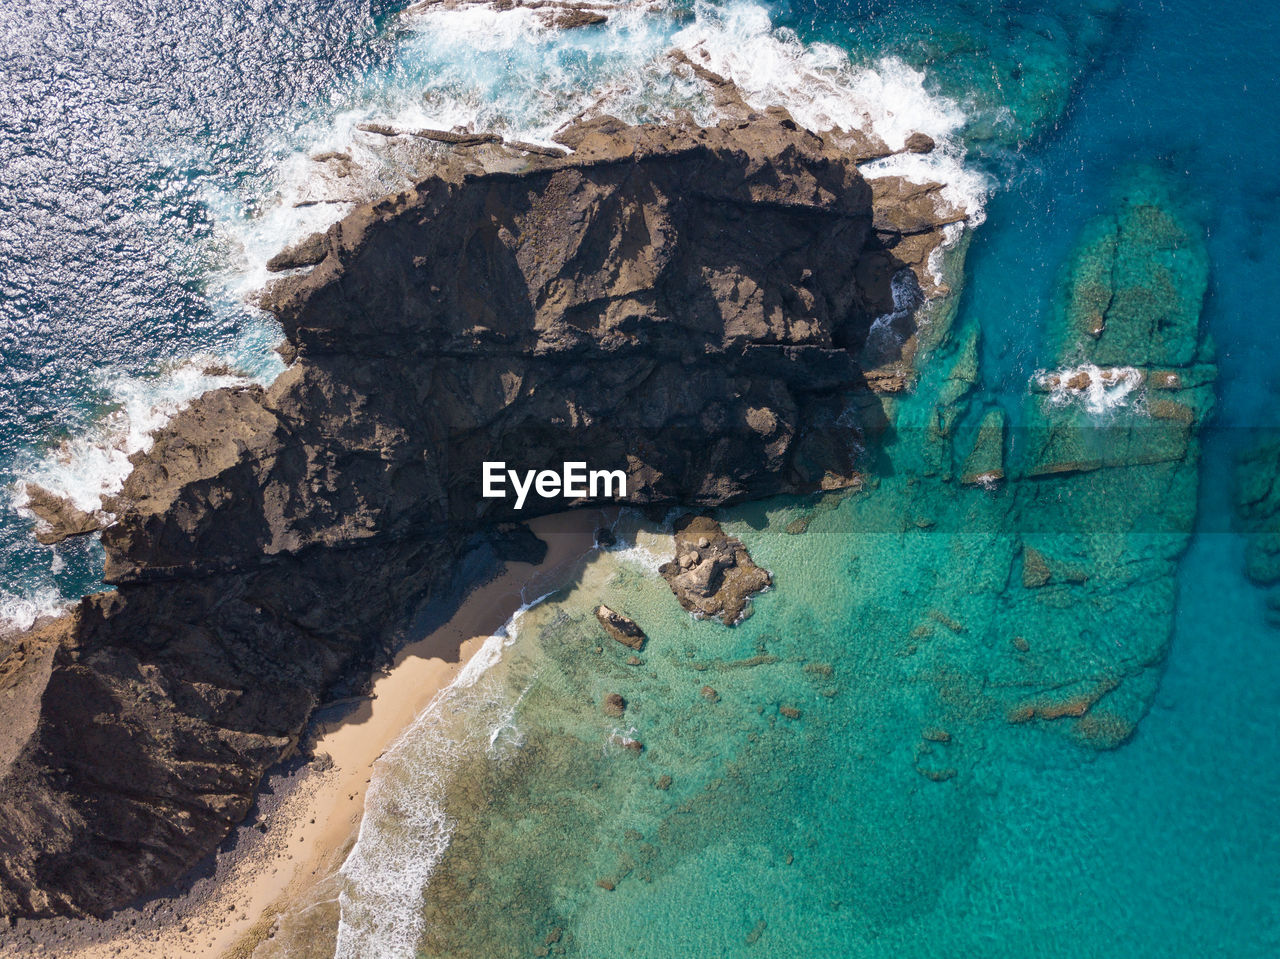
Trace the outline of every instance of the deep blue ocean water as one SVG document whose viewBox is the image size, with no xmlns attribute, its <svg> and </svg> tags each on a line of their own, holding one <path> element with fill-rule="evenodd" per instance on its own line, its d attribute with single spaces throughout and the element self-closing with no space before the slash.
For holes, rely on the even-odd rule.
<svg viewBox="0 0 1280 959">
<path fill-rule="evenodd" d="M 888 955 L 1270 957 L 1280 954 L 1280 747 L 1273 732 L 1280 714 L 1280 637 L 1265 619 L 1265 594 L 1242 576 L 1244 538 L 1232 532 L 1230 485 L 1236 454 L 1280 423 L 1280 330 L 1268 297 L 1280 284 L 1280 141 L 1276 19 L 1264 6 L 1178 3 L 790 3 L 767 8 L 795 50 L 834 43 L 863 66 L 893 55 L 923 74 L 923 89 L 956 105 L 956 148 L 991 189 L 967 253 L 958 325 L 980 329 L 980 387 L 1016 421 L 1030 379 L 1046 360 L 1064 270 L 1086 221 L 1111 209 L 1133 168 L 1157 168 L 1208 243 L 1210 285 L 1202 318 L 1217 348 L 1217 404 L 1204 438 L 1196 534 L 1177 568 L 1172 623 L 1172 644 L 1150 711 L 1125 746 L 1097 752 L 1053 736 L 989 737 L 953 784 L 931 784 L 882 757 L 845 756 L 847 742 L 873 748 L 916 714 L 862 637 L 846 578 L 854 565 L 883 567 L 876 550 L 849 547 L 850 524 L 809 539 L 805 555 L 749 509 L 727 517 L 779 581 L 733 638 L 685 622 L 642 563 L 601 573 L 528 628 L 552 650 L 555 625 L 606 590 L 650 615 L 651 636 L 668 629 L 681 655 L 653 652 L 655 682 L 680 689 L 680 656 L 741 658 L 809 636 L 842 681 L 841 723 L 866 722 L 865 738 L 819 722 L 761 766 L 716 775 L 774 804 L 757 815 L 720 823 L 698 807 L 652 885 L 604 898 L 565 893 L 566 921 L 588 955 Z M 297 169 L 304 151 L 340 144 L 354 119 L 415 111 L 537 130 L 662 48 L 692 21 L 648 14 L 622 46 L 592 34 L 512 45 L 488 22 L 405 27 L 393 3 L 248 2 L 176 5 L 21 0 L 0 10 L 0 601 L 19 622 L 95 586 L 99 559 L 93 542 L 36 546 L 14 482 L 30 478 L 89 496 L 123 453 L 141 441 L 134 433 L 206 383 L 200 370 L 216 361 L 258 379 L 272 375 L 273 326 L 244 301 L 264 255 L 302 229 L 290 203 L 313 186 Z M 587 722 L 562 702 L 579 689 L 515 642 L 507 676 L 567 739 Z M 758 733 L 747 707 L 724 729 L 688 714 L 678 755 L 690 773 Z M 573 766 L 529 716 L 525 748 L 548 758 L 547 796 L 597 771 Z M 622 112 L 655 117 L 683 95 L 648 66 Z M 725 703 L 771 704 L 789 678 L 722 679 Z M 529 861 L 544 862 L 547 838 L 493 802 L 476 820 L 527 837 Z M 836 850 L 822 855 L 758 842 L 760 830 Z M 663 818 L 636 798 L 634 821 L 654 844 Z M 496 889 L 523 876 L 519 861 L 492 865 Z M 901 567 L 902 589 L 875 602 L 908 605 L 913 569 Z M 784 851 L 800 864 L 798 875 L 774 868 Z M 536 782 L 521 782 L 530 802 L 547 799 Z M 944 802 L 919 789 L 952 788 Z"/>
</svg>

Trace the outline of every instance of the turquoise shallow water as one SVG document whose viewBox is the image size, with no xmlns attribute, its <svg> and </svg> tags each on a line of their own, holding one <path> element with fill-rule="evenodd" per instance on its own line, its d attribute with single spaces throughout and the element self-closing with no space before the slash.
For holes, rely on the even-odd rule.
<svg viewBox="0 0 1280 959">
<path fill-rule="evenodd" d="M 617 32 L 553 36 L 480 18 L 405 27 L 384 4 L 244 4 L 215 19 L 188 5 L 170 21 L 46 3 L 0 17 L 7 41 L 0 245 L 8 267 L 0 301 L 0 474 L 94 483 L 102 464 L 59 469 L 59 439 L 119 439 L 100 414 L 120 406 L 141 421 L 202 383 L 171 374 L 189 356 L 229 361 L 247 375 L 270 377 L 271 327 L 241 301 L 267 253 L 310 222 L 292 204 L 324 195 L 304 151 L 350 147 L 356 120 L 393 116 L 497 126 L 538 135 L 600 91 L 634 120 L 708 104 L 654 60 L 672 42 L 702 42 L 773 97 L 820 119 L 872 103 L 947 138 L 952 164 L 989 185 L 984 223 L 969 235 L 950 335 L 936 349 L 867 492 L 852 497 L 750 505 L 721 517 L 777 582 L 738 628 L 688 619 L 654 571 L 669 545 L 661 529 L 623 519 L 634 548 L 595 555 L 568 588 L 520 617 L 498 663 L 472 673 L 380 768 L 358 856 L 348 864 L 339 955 L 822 956 L 1268 957 L 1280 954 L 1279 746 L 1280 666 L 1264 593 L 1243 577 L 1245 538 L 1233 532 L 1230 479 L 1237 454 L 1275 426 L 1280 329 L 1267 305 L 1280 277 L 1280 128 L 1267 121 L 1280 90 L 1273 66 L 1280 43 L 1264 8 L 1193 3 L 809 3 L 664 8 Z M 1174 363 L 1186 383 L 1175 394 L 1142 388 L 1107 413 L 1088 413 L 1080 399 L 1055 408 L 1029 387 L 1037 371 L 1141 359 L 1077 355 L 1062 324 L 1089 321 L 1090 289 L 1111 236 L 1127 237 L 1116 286 L 1162 293 L 1161 276 L 1199 311 L 1209 343 Z M 93 543 L 37 548 L 8 484 L 0 535 L 5 613 L 17 618 L 93 586 L 100 560 Z M 992 491 L 961 484 L 980 425 L 995 410 L 1005 416 L 1008 481 Z M 597 631 L 589 610 L 602 600 L 638 618 L 652 638 L 637 667 Z M 1103 455 L 1123 440 L 1123 466 L 1030 483 L 1021 476 L 1038 462 Z M 182 82 L 145 84 L 115 63 L 123 50 Z M 1175 243 L 1146 218 L 1147 200 L 1174 220 Z M 841 76 L 825 98 L 807 97 L 822 69 Z M 629 699 L 623 720 L 601 714 L 606 692 Z M 399 183 L 394 161 L 366 175 L 369 184 Z M 1191 350 L 1195 315 L 1171 336 Z M 1121 312 L 1155 316 L 1141 296 Z M 1187 438 L 1180 415 L 1198 424 L 1202 441 Z M 639 757 L 619 745 L 628 736 L 646 743 Z"/>
</svg>

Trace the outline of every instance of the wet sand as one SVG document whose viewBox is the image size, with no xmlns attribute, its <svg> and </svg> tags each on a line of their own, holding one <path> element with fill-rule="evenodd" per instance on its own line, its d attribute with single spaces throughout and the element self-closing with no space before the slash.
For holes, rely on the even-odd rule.
<svg viewBox="0 0 1280 959">
<path fill-rule="evenodd" d="M 320 908 L 327 927 L 336 916 L 334 877 L 356 838 L 373 764 L 454 677 L 487 637 L 495 633 L 520 606 L 568 580 L 578 560 L 593 547 L 593 530 L 614 518 L 599 511 L 585 510 L 534 519 L 529 525 L 549 546 L 542 564 L 509 563 L 503 573 L 470 591 L 448 622 L 408 644 L 397 654 L 391 668 L 375 679 L 371 696 L 325 707 L 315 719 L 313 761 L 274 774 L 264 788 L 253 825 L 242 826 L 218 854 L 217 861 L 176 895 L 158 897 L 138 908 L 120 912 L 110 920 L 49 920 L 20 924 L 0 936 L 0 951 L 9 954 L 75 957 L 79 959 L 178 959 L 233 956 L 245 959 L 256 951 L 273 952 L 271 940 L 282 924 L 295 924 L 299 913 Z"/>
</svg>

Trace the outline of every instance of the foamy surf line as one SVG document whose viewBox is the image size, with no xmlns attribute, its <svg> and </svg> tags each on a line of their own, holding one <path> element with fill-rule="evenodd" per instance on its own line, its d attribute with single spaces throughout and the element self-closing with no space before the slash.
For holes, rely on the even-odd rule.
<svg viewBox="0 0 1280 959">
<path fill-rule="evenodd" d="M 60 615 L 68 602 L 57 589 L 51 586 L 45 586 L 24 594 L 14 594 L 7 591 L 0 592 L 0 635 L 10 631 L 24 631 L 30 629 L 39 619 Z"/>
<path fill-rule="evenodd" d="M 214 389 L 270 383 L 282 365 L 265 347 L 267 336 L 249 336 L 236 356 L 199 355 L 172 364 L 147 376 L 109 369 L 97 375 L 95 389 L 105 397 L 104 410 L 80 432 L 47 451 L 22 453 L 13 465 L 14 482 L 4 490 L 3 507 L 27 523 L 36 518 L 38 527 L 43 524 L 29 508 L 32 487 L 39 487 L 88 514 L 99 516 L 104 523 L 113 519 L 103 502 L 120 490 L 133 467 L 130 457 L 151 447 L 155 433 L 200 395 Z M 54 548 L 49 567 L 24 569 L 24 581 L 0 587 L 0 629 L 29 629 L 37 619 L 60 614 L 74 598 L 63 596 L 50 578 L 64 567 L 62 555 Z"/>
<path fill-rule="evenodd" d="M 103 509 L 103 499 L 119 491 L 132 468 L 129 457 L 152 446 L 154 432 L 167 424 L 182 408 L 207 391 L 229 386 L 248 385 L 250 378 L 230 371 L 212 356 L 192 358 L 159 375 L 149 377 L 110 372 L 99 377 L 99 385 L 110 398 L 110 411 L 94 423 L 86 432 L 67 441 L 51 453 L 20 469 L 20 486 L 33 483 L 71 501 L 78 508 L 90 513 Z M 25 490 L 20 489 L 13 505 L 20 509 L 26 504 Z"/>
<path fill-rule="evenodd" d="M 521 617 L 554 594 L 554 590 L 522 605 L 495 634 L 489 636 L 449 685 L 440 690 L 376 763 L 355 845 L 339 872 L 345 882 L 339 896 L 340 912 L 335 956 L 345 959 L 395 959 L 412 954 L 426 927 L 420 907 L 432 873 L 447 849 L 454 824 L 443 809 L 450 777 L 476 750 L 492 755 L 504 738 L 517 748 L 520 740 L 512 719 L 524 692 L 513 698 L 483 682 L 517 636 Z"/>
<path fill-rule="evenodd" d="M 1048 393 L 1048 401 L 1055 406 L 1063 406 L 1074 402 L 1083 406 L 1086 411 L 1095 416 L 1103 416 L 1128 406 L 1131 397 L 1144 383 L 1143 372 L 1133 367 L 1115 367 L 1103 368 L 1090 363 L 1083 363 L 1075 367 L 1064 368 L 1051 372 L 1039 371 L 1033 379 L 1034 384 Z"/>
<path fill-rule="evenodd" d="M 965 212 L 970 227 L 981 222 L 989 185 L 984 176 L 966 166 L 959 134 L 968 118 L 956 103 L 927 91 L 924 74 L 891 57 L 870 65 L 854 63 L 846 52 L 828 43 L 805 44 L 791 30 L 775 28 L 766 7 L 753 3 L 695 4 L 691 23 L 668 3 L 606 4 L 608 21 L 585 28 L 559 30 L 542 9 L 481 3 L 415 5 L 401 15 L 396 26 L 405 33 L 394 66 L 369 78 L 337 114 L 318 111 L 300 121 L 288 140 L 270 144 L 269 152 L 281 157 L 265 195 L 210 194 L 206 197 L 229 255 L 223 286 L 236 295 L 247 295 L 267 281 L 266 261 L 279 250 L 341 219 L 355 205 L 412 186 L 448 148 L 404 136 L 383 136 L 360 128 L 373 126 L 400 130 L 433 129 L 498 134 L 508 139 L 550 145 L 556 133 L 579 118 L 608 114 L 632 123 L 669 121 L 682 111 L 708 126 L 723 118 L 706 83 L 674 65 L 675 51 L 731 81 L 751 108 L 785 107 L 801 125 L 816 132 L 857 131 L 877 138 L 898 152 L 912 133 L 927 134 L 937 145 L 929 154 L 900 153 L 862 166 L 865 177 L 900 176 L 912 181 L 942 183 L 937 200 Z"/>
</svg>

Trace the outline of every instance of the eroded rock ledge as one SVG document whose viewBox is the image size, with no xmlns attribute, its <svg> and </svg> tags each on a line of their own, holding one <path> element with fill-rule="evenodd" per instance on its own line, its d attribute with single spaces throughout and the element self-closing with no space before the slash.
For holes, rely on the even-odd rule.
<svg viewBox="0 0 1280 959">
<path fill-rule="evenodd" d="M 160 432 L 111 507 L 118 521 L 102 533 L 111 592 L 85 598 L 68 616 L 26 639 L 0 667 L 6 733 L 0 747 L 0 911 L 8 915 L 102 914 L 181 876 L 246 815 L 264 771 L 294 750 L 310 714 L 335 681 L 367 667 L 397 637 L 412 610 L 449 582 L 454 565 L 480 530 L 568 504 L 534 500 L 518 515 L 507 501 L 480 498 L 481 461 L 499 459 L 526 470 L 577 460 L 628 471 L 628 502 L 709 507 L 783 492 L 838 487 L 853 475 L 847 426 L 837 422 L 850 392 L 870 390 L 861 357 L 873 319 L 895 310 L 890 280 L 923 265 L 955 211 L 938 213 L 915 192 L 878 188 L 880 205 L 902 196 L 910 209 L 881 208 L 849 155 L 778 114 L 746 116 L 718 127 L 628 128 L 607 119 L 578 129 L 566 158 L 506 151 L 488 168 L 452 164 L 411 190 L 360 209 L 304 246 L 312 269 L 287 275 L 264 299 L 284 324 L 291 367 L 269 388 L 222 389 L 205 395 Z"/>
</svg>

